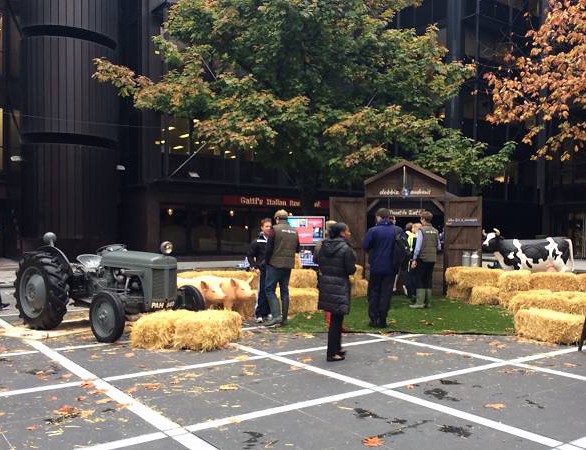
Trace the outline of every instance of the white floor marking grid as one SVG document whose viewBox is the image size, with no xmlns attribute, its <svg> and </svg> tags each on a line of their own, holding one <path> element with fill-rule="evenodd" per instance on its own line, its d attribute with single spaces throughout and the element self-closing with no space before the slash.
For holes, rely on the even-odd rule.
<svg viewBox="0 0 586 450">
<path fill-rule="evenodd" d="M 372 335 L 375 339 L 349 343 L 344 346 L 354 346 L 388 341 L 433 349 L 492 362 L 488 364 L 388 384 L 381 386 L 284 357 L 288 355 L 324 350 L 326 346 L 280 352 L 273 354 L 247 346 L 236 344 L 238 348 L 254 355 L 246 360 L 236 359 L 171 368 L 120 375 L 101 379 L 89 371 L 58 353 L 57 349 L 52 349 L 39 342 L 23 339 L 28 344 L 44 355 L 57 362 L 83 380 L 92 380 L 97 387 L 105 390 L 105 394 L 120 403 L 128 404 L 127 409 L 138 415 L 161 431 L 89 447 L 102 450 L 120 448 L 163 439 L 172 438 L 188 448 L 206 449 L 215 449 L 211 445 L 190 433 L 240 422 L 366 395 L 378 392 L 394 398 L 447 414 L 550 447 L 562 450 L 586 449 L 586 437 L 567 443 L 475 415 L 393 390 L 408 385 L 511 365 L 585 381 L 586 377 L 527 364 L 528 362 L 575 352 L 577 348 L 571 348 L 536 354 L 509 360 L 407 340 L 420 335 L 408 335 L 396 337 Z M 116 380 L 204 367 L 216 366 L 257 359 L 269 359 L 293 366 L 363 388 L 355 391 L 289 404 L 248 413 L 204 422 L 183 427 L 149 408 L 106 382 Z M 79 382 L 17 390 L 0 393 L 0 397 L 72 386 L 79 386 Z M 91 344 L 84 346 L 68 346 L 59 349 L 71 349 L 97 346 L 102 344 Z M 0 318 L 0 326 L 7 328 L 12 326 Z M 12 352 L 16 354 L 37 353 L 33 352 Z"/>
<path fill-rule="evenodd" d="M 83 380 L 91 380 L 97 389 L 103 390 L 104 394 L 114 400 L 118 403 L 126 405 L 126 409 L 132 412 L 145 421 L 169 436 L 169 431 L 181 430 L 183 434 L 171 437 L 189 449 L 200 450 L 208 449 L 212 450 L 217 448 L 190 433 L 181 426 L 141 403 L 112 385 L 101 379 L 86 369 L 74 362 L 42 343 L 32 340 L 28 340 L 24 339 L 25 342 L 78 377 Z M 12 325 L 0 318 L 0 326 L 7 329 L 12 328 Z"/>
</svg>

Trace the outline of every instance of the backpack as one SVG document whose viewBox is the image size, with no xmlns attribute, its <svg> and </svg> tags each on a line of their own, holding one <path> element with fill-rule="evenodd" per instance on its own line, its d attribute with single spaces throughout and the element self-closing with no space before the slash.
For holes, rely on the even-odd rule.
<svg viewBox="0 0 586 450">
<path fill-rule="evenodd" d="M 401 270 L 405 268 L 408 261 L 411 253 L 409 244 L 407 239 L 405 235 L 400 228 L 396 227 L 395 230 L 395 241 L 393 249 L 393 267 L 397 273 Z"/>
</svg>

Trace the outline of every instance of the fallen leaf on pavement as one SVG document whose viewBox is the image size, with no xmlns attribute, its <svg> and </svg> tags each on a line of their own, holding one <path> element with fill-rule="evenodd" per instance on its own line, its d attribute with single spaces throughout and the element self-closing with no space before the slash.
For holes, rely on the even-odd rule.
<svg viewBox="0 0 586 450">
<path fill-rule="evenodd" d="M 125 353 L 124 356 L 128 358 L 134 357 L 135 355 L 135 353 L 131 352 L 127 352 L 129 353 Z"/>
<path fill-rule="evenodd" d="M 577 365 L 572 363 L 565 363 L 562 365 L 566 368 L 573 368 L 577 367 Z"/>
<path fill-rule="evenodd" d="M 496 410 L 500 410 L 506 408 L 506 405 L 502 403 L 492 403 L 484 405 L 485 408 L 495 409 Z"/>
<path fill-rule="evenodd" d="M 303 357 L 299 359 L 301 361 L 299 362 L 308 363 L 313 361 L 312 357 L 306 356 L 308 357 Z"/>
<path fill-rule="evenodd" d="M 76 399 L 78 401 L 82 401 L 86 399 L 88 397 L 82 396 L 77 396 Z"/>
<path fill-rule="evenodd" d="M 227 391 L 238 390 L 239 388 L 239 386 L 235 384 L 228 384 L 224 385 L 219 386 L 219 390 L 223 391 Z"/>
<path fill-rule="evenodd" d="M 373 437 L 366 438 L 362 440 L 362 444 L 367 447 L 376 447 L 381 446 L 383 445 L 385 441 L 377 436 L 373 436 Z"/>
<path fill-rule="evenodd" d="M 75 408 L 69 405 L 63 405 L 58 409 L 53 411 L 53 413 L 58 414 L 64 415 L 65 414 L 72 414 L 70 413 L 74 412 Z"/>
<path fill-rule="evenodd" d="M 108 398 L 102 398 L 104 399 L 97 400 L 96 403 L 99 404 L 104 404 L 108 403 L 112 401 L 112 399 Z"/>
<path fill-rule="evenodd" d="M 424 352 L 417 352 L 416 355 L 419 356 L 430 356 L 434 353 Z"/>
<path fill-rule="evenodd" d="M 143 383 L 145 384 L 141 384 L 141 386 L 148 390 L 158 390 L 160 387 L 160 383 Z"/>
<path fill-rule="evenodd" d="M 29 425 L 31 426 L 27 426 L 26 429 L 26 430 L 31 431 L 33 431 L 37 429 L 37 426 L 35 425 Z"/>
<path fill-rule="evenodd" d="M 409 390 L 412 390 L 416 387 L 412 384 L 410 384 L 405 387 Z"/>
<path fill-rule="evenodd" d="M 245 361 L 249 359 L 249 356 L 247 355 L 240 355 L 235 358 L 235 359 L 239 361 Z"/>
</svg>

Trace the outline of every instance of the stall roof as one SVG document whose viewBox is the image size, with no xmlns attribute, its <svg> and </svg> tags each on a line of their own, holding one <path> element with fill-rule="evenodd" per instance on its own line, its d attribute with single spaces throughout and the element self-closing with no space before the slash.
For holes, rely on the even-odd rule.
<svg viewBox="0 0 586 450">
<path fill-rule="evenodd" d="M 387 176 L 393 172 L 400 170 L 404 167 L 408 167 L 414 171 L 419 173 L 424 176 L 436 181 L 444 185 L 447 185 L 447 180 L 413 163 L 406 160 L 401 160 L 401 161 L 379 173 L 369 178 L 364 181 L 364 185 L 366 186 L 382 178 Z"/>
</svg>

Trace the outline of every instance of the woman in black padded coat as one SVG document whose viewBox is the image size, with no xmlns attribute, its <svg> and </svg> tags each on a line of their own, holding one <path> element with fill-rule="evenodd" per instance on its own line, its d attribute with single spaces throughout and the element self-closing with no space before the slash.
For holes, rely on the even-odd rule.
<svg viewBox="0 0 586 450">
<path fill-rule="evenodd" d="M 351 234 L 348 226 L 344 223 L 336 223 L 329 228 L 329 238 L 324 240 L 318 255 L 319 273 L 319 289 L 318 308 L 332 314 L 328 334 L 327 361 L 341 361 L 345 359 L 345 351 L 341 346 L 341 333 L 344 315 L 348 314 L 350 310 L 350 285 L 349 276 L 355 272 L 356 255 L 348 242 Z"/>
</svg>

